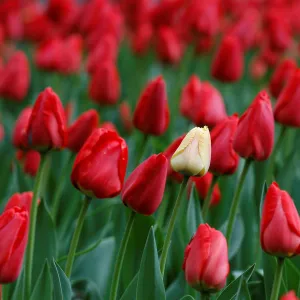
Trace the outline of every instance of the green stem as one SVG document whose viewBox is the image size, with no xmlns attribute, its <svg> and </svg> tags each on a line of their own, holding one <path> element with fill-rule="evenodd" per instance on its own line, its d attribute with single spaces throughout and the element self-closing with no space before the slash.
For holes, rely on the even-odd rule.
<svg viewBox="0 0 300 300">
<path fill-rule="evenodd" d="M 2 286 L 2 299 L 0 296 L 0 300 L 10 300 L 9 295 L 10 289 L 10 285 L 8 284 L 2 284 L 4 285 L 0 285 L 0 289 Z"/>
<path fill-rule="evenodd" d="M 58 211 L 61 197 L 65 184 L 66 181 L 64 179 L 68 173 L 70 163 L 73 159 L 74 158 L 74 154 L 72 153 L 67 159 L 59 178 L 57 187 L 54 193 L 53 199 L 52 214 L 54 220 L 56 221 Z"/>
<path fill-rule="evenodd" d="M 282 125 L 280 132 L 280 133 L 273 151 L 269 160 L 269 163 L 267 171 L 267 176 L 266 178 L 267 184 L 271 184 L 273 178 L 273 174 L 275 165 L 276 159 L 277 154 L 280 149 L 282 142 L 287 131 L 287 127 L 283 126 Z"/>
<path fill-rule="evenodd" d="M 32 277 L 33 259 L 35 240 L 36 227 L 36 223 L 38 207 L 38 199 L 39 199 L 43 181 L 43 176 L 46 170 L 47 162 L 47 158 L 49 154 L 43 154 L 41 157 L 41 161 L 38 172 L 36 176 L 35 181 L 33 192 L 33 196 L 32 201 L 30 213 L 30 224 L 28 241 L 26 253 L 25 270 L 25 287 L 26 299 L 29 299 L 30 297 L 32 285 L 31 286 Z"/>
<path fill-rule="evenodd" d="M 136 157 L 136 161 L 135 166 L 139 165 L 142 159 L 145 152 L 147 143 L 149 136 L 150 135 L 144 134 L 143 135 L 143 139 L 142 141 L 140 150 L 137 156 Z"/>
<path fill-rule="evenodd" d="M 180 187 L 179 193 L 177 198 L 175 204 L 169 223 L 166 236 L 163 247 L 160 264 L 160 268 L 162 276 L 164 275 L 168 252 L 171 241 L 172 234 L 174 229 L 176 218 L 181 202 L 182 197 L 183 199 L 183 194 L 188 181 L 189 177 L 185 176 L 183 181 Z"/>
<path fill-rule="evenodd" d="M 284 258 L 278 257 L 277 260 L 277 265 L 274 280 L 270 300 L 278 300 L 281 283 L 282 276 L 284 264 Z"/>
<path fill-rule="evenodd" d="M 76 251 L 78 245 L 80 234 L 81 233 L 85 217 L 88 207 L 91 201 L 91 197 L 86 196 L 85 197 L 82 204 L 81 210 L 79 215 L 74 233 L 72 239 L 69 251 L 65 269 L 66 276 L 69 277 L 71 276 L 72 268 L 75 257 Z"/>
<path fill-rule="evenodd" d="M 210 201 L 211 203 L 211 198 L 213 191 L 214 187 L 216 184 L 219 178 L 217 175 L 213 175 L 212 181 L 207 194 L 204 200 L 202 211 L 203 220 L 205 221 L 206 219 L 207 214 L 209 209 Z"/>
<path fill-rule="evenodd" d="M 202 292 L 201 295 L 201 300 L 210 300 L 210 298 L 211 298 L 209 293 Z"/>
<path fill-rule="evenodd" d="M 242 190 L 243 185 L 248 171 L 251 161 L 250 159 L 246 159 L 243 169 L 243 170 L 239 178 L 238 182 L 233 199 L 230 210 L 227 228 L 226 233 L 226 237 L 229 248 L 230 246 L 230 241 L 236 217 L 239 204 L 240 195 Z"/>
<path fill-rule="evenodd" d="M 132 229 L 136 214 L 136 212 L 132 211 L 131 212 L 130 217 L 129 217 L 125 231 L 121 244 L 118 254 L 117 258 L 113 275 L 112 282 L 110 297 L 110 300 L 116 300 L 117 298 L 119 283 L 123 262 L 125 256 L 126 250 L 130 235 Z"/>
</svg>

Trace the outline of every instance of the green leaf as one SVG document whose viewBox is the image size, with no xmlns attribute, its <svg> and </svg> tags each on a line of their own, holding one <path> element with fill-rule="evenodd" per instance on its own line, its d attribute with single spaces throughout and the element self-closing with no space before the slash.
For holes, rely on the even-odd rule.
<svg viewBox="0 0 300 300">
<path fill-rule="evenodd" d="M 260 203 L 260 218 L 262 215 L 262 213 L 264 201 L 267 191 L 268 187 L 267 186 L 266 180 L 263 185 L 261 194 Z"/>
<path fill-rule="evenodd" d="M 232 297 L 236 300 L 251 300 L 251 298 L 250 293 L 248 288 L 247 283 L 244 277 L 242 276 L 240 280 L 238 291 L 234 297 Z"/>
<path fill-rule="evenodd" d="M 228 300 L 234 298 L 237 293 L 239 289 L 241 279 L 243 279 L 247 282 L 248 282 L 255 268 L 255 264 L 254 264 L 251 266 L 243 273 L 236 279 L 233 281 L 225 288 L 217 299 L 218 300 Z"/>
<path fill-rule="evenodd" d="M 61 268 L 55 261 L 54 259 L 52 260 L 51 269 L 52 277 L 54 289 L 54 300 L 70 300 L 72 297 L 72 290 L 70 281 L 67 277 L 64 272 Z"/>
<path fill-rule="evenodd" d="M 137 288 L 137 299 L 150 300 L 162 300 L 166 299 L 165 291 L 164 286 L 163 279 L 160 272 L 159 263 L 154 233 L 153 227 L 151 227 L 146 243 L 143 253 L 139 272 Z"/>
<path fill-rule="evenodd" d="M 192 296 L 188 295 L 186 295 L 179 300 L 195 300 Z"/>
<path fill-rule="evenodd" d="M 130 283 L 122 296 L 120 300 L 135 300 L 136 298 L 137 291 L 138 277 L 138 273 L 137 273 Z"/>
<path fill-rule="evenodd" d="M 56 257 L 57 253 L 57 248 L 55 227 L 54 223 L 51 217 L 49 212 L 46 207 L 44 201 L 42 200 L 38 208 L 37 222 L 35 242 L 34 255 L 33 277 L 32 279 L 34 283 L 36 281 L 44 264 L 45 260 L 52 261 L 52 257 Z M 45 243 L 45 237 L 48 240 Z"/>
<path fill-rule="evenodd" d="M 72 283 L 72 285 L 74 292 L 75 295 L 78 294 L 84 299 L 93 300 L 103 300 L 103 299 L 99 293 L 97 285 L 92 281 L 84 279 L 76 281 Z"/>
<path fill-rule="evenodd" d="M 300 286 L 300 272 L 299 270 L 293 263 L 290 259 L 286 259 L 285 262 L 284 274 L 284 278 L 283 278 L 286 284 L 288 290 L 293 290 L 297 292 Z"/>
<path fill-rule="evenodd" d="M 186 284 L 184 273 L 185 272 L 180 272 L 178 277 L 169 285 L 166 291 L 166 298 L 169 299 L 179 299 L 179 298 L 184 296 L 185 292 L 184 292 Z"/>
<path fill-rule="evenodd" d="M 24 268 L 23 270 L 17 281 L 12 298 L 10 299 L 13 300 L 26 300 L 25 297 L 25 283 Z"/>
<path fill-rule="evenodd" d="M 39 277 L 38 278 L 36 283 L 32 294 L 30 298 L 30 300 L 41 300 L 39 299 L 47 300 L 51 300 L 52 298 L 52 291 L 53 287 L 51 275 L 50 270 L 50 269 L 47 259 L 42 270 Z"/>
</svg>

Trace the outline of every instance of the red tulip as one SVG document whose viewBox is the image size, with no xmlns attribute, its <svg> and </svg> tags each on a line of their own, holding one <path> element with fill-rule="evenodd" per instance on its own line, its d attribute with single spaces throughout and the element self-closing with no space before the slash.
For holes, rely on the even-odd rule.
<svg viewBox="0 0 300 300">
<path fill-rule="evenodd" d="M 243 74 L 244 62 L 243 63 L 244 55 L 239 41 L 236 37 L 228 35 L 224 37 L 214 58 L 212 66 L 212 76 L 221 81 L 228 82 L 233 82 L 239 80 Z"/>
<path fill-rule="evenodd" d="M 23 100 L 26 96 L 28 92 L 30 83 L 30 72 L 28 59 L 24 53 L 18 50 L 9 60 L 1 72 L 0 81 L 0 95 L 5 98 L 19 102 Z"/>
<path fill-rule="evenodd" d="M 131 133 L 133 129 L 133 127 L 131 111 L 129 104 L 126 102 L 122 102 L 119 106 L 120 115 L 122 124 L 124 128 L 127 133 Z"/>
<path fill-rule="evenodd" d="M 0 142 L 4 139 L 5 135 L 4 128 L 2 124 L 0 122 Z"/>
<path fill-rule="evenodd" d="M 183 268 L 186 280 L 190 286 L 199 291 L 212 292 L 220 290 L 225 286 L 227 277 L 229 273 L 229 268 L 227 243 L 225 238 L 221 232 L 212 228 L 207 224 L 201 224 L 198 228 L 196 233 L 188 245 L 185 250 Z"/>
<path fill-rule="evenodd" d="M 49 0 L 47 8 L 46 13 L 49 18 L 55 22 L 62 23 L 68 16 L 72 10 L 74 4 L 73 0 Z"/>
<path fill-rule="evenodd" d="M 31 206 L 33 195 L 33 193 L 31 192 L 26 192 L 22 193 L 16 193 L 10 197 L 4 209 L 4 211 L 6 211 L 12 208 L 17 207 L 26 211 L 30 214 Z"/>
<path fill-rule="evenodd" d="M 213 37 L 209 36 L 200 36 L 198 39 L 195 50 L 196 54 L 203 54 L 209 53 L 212 51 L 215 41 Z"/>
<path fill-rule="evenodd" d="M 214 128 L 211 132 L 211 137 L 212 153 L 210 167 L 210 171 L 219 175 L 232 174 L 236 171 L 239 161 L 239 157 L 235 151 L 233 147 L 234 136 L 236 131 L 239 120 L 237 114 L 235 114 L 227 118 L 218 124 Z"/>
<path fill-rule="evenodd" d="M 183 54 L 183 45 L 178 35 L 173 28 L 167 27 L 161 27 L 158 32 L 156 44 L 156 49 L 158 56 L 159 57 L 161 61 L 172 64 L 177 64 L 180 60 Z"/>
<path fill-rule="evenodd" d="M 177 172 L 175 172 L 171 166 L 170 162 L 171 158 L 181 143 L 185 135 L 182 135 L 173 141 L 163 153 L 164 155 L 168 160 L 168 174 L 167 172 L 168 177 L 180 183 L 183 179 L 183 175 Z"/>
<path fill-rule="evenodd" d="M 296 295 L 294 291 L 289 291 L 289 292 L 282 296 L 281 296 L 280 300 L 299 300 L 299 299 Z"/>
<path fill-rule="evenodd" d="M 97 111 L 93 109 L 92 109 L 85 112 L 81 115 L 78 118 L 68 129 L 67 131 L 68 139 L 67 148 L 74 152 L 78 152 L 81 148 L 87 139 L 93 131 L 93 130 L 97 128 L 99 123 L 99 117 Z"/>
<path fill-rule="evenodd" d="M 108 121 L 103 123 L 100 125 L 100 128 L 102 128 L 106 129 L 110 131 L 114 131 L 114 132 L 118 133 L 118 131 L 114 124 L 111 122 Z"/>
<path fill-rule="evenodd" d="M 28 124 L 26 136 L 29 149 L 34 149 L 38 151 L 47 151 L 51 149 L 60 149 L 66 147 L 66 125 L 65 114 L 64 109 L 60 100 L 58 96 L 52 89 L 48 87 L 44 91 L 40 93 L 34 105 Z"/>
<path fill-rule="evenodd" d="M 268 189 L 265 199 L 263 207 L 260 231 L 260 238 L 262 249 L 269 254 L 281 257 L 289 257 L 300 254 L 300 219 L 294 203 L 289 194 L 285 191 L 281 190 L 276 182 L 273 182 Z"/>
<path fill-rule="evenodd" d="M 109 61 L 98 64 L 97 69 L 92 76 L 89 86 L 89 94 L 92 100 L 98 104 L 107 105 L 111 105 L 116 104 L 120 96 L 120 80 L 118 72 L 116 66 L 111 62 Z"/>
<path fill-rule="evenodd" d="M 26 148 L 27 144 L 27 128 L 30 117 L 32 112 L 32 108 L 28 107 L 21 111 L 21 112 L 15 124 L 15 126 L 13 132 L 13 138 L 12 136 L 13 143 L 16 148 L 22 149 Z"/>
<path fill-rule="evenodd" d="M 208 172 L 202 177 L 191 177 L 191 183 L 194 183 L 195 185 L 196 190 L 201 199 L 203 200 L 206 198 L 207 194 L 212 182 L 213 176 L 213 174 Z M 217 205 L 220 202 L 221 198 L 221 193 L 218 184 L 216 184 L 213 189 L 213 192 L 210 201 L 210 205 L 215 206 L 213 205 Z M 189 187 L 192 188 L 192 186 Z"/>
<path fill-rule="evenodd" d="M 274 111 L 274 116 L 276 121 L 286 126 L 300 127 L 300 114 L 298 108 L 300 104 L 300 70 L 296 70 L 289 80 L 285 87 L 280 94 L 275 106 Z"/>
<path fill-rule="evenodd" d="M 270 92 L 273 97 L 277 98 L 280 94 L 283 89 L 290 78 L 296 70 L 297 66 L 296 62 L 292 59 L 285 59 L 278 65 L 273 74 L 270 81 L 269 86 Z"/>
<path fill-rule="evenodd" d="M 162 201 L 164 192 L 167 175 L 168 165 L 168 161 L 163 154 L 156 155 L 154 154 L 138 166 L 130 175 L 126 181 L 123 188 L 122 193 L 122 199 L 124 204 L 140 214 L 148 215 L 152 215 L 157 209 Z"/>
<path fill-rule="evenodd" d="M 253 80 L 258 80 L 262 79 L 265 75 L 268 69 L 268 67 L 264 60 L 259 56 L 257 56 L 253 58 L 250 64 L 250 74 Z"/>
<path fill-rule="evenodd" d="M 83 193 L 91 197 L 104 198 L 110 198 L 119 194 L 122 188 L 126 170 L 128 158 L 128 151 L 126 143 L 116 132 L 101 128 L 99 129 L 95 129 L 83 146 L 76 157 L 73 167 L 71 178 L 73 185 Z"/>
<path fill-rule="evenodd" d="M 25 173 L 33 177 L 36 176 L 37 173 L 39 168 L 41 158 L 40 153 L 34 150 L 30 150 L 25 152 L 19 149 L 16 155 L 17 159 L 20 161 L 23 166 L 24 173 Z"/>
<path fill-rule="evenodd" d="M 24 255 L 27 243 L 29 222 L 28 215 L 27 211 L 16 206 L 5 211 L 0 217 L 0 238 L 1 242 L 0 247 L 0 283 L 10 283 L 15 281 L 18 277 L 21 271 L 23 260 Z"/>
<path fill-rule="evenodd" d="M 241 157 L 248 158 L 252 158 L 259 161 L 268 159 L 272 151 L 274 142 L 274 133 L 275 127 L 273 114 L 270 99 L 268 95 L 265 91 L 261 91 L 256 97 L 249 107 L 239 120 L 233 144 L 234 149 Z"/>
<path fill-rule="evenodd" d="M 137 30 L 134 34 L 132 40 L 131 47 L 134 53 L 136 54 L 143 55 L 145 52 L 149 50 L 151 42 L 153 35 L 153 30 L 151 25 L 147 23 L 140 25 Z"/>
<path fill-rule="evenodd" d="M 149 82 L 141 95 L 134 112 L 133 118 L 133 122 L 134 126 L 145 134 L 158 135 L 162 135 L 167 129 L 169 124 L 170 116 L 167 99 L 166 88 L 165 82 L 161 75 Z"/>
</svg>

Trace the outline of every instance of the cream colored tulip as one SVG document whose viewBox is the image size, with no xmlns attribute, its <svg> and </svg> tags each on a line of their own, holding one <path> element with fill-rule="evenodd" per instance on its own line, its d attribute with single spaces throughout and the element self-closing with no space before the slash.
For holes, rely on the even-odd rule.
<svg viewBox="0 0 300 300">
<path fill-rule="evenodd" d="M 173 155 L 171 159 L 171 165 L 174 171 L 182 173 L 186 175 L 193 176 L 202 176 L 206 174 L 208 170 L 210 165 L 211 155 L 211 140 L 209 130 L 206 126 L 202 128 L 196 127 L 189 131 Z"/>
</svg>

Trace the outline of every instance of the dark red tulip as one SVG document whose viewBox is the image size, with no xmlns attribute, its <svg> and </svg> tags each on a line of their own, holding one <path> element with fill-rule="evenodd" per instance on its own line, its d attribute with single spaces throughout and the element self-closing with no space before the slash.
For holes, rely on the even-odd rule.
<svg viewBox="0 0 300 300">
<path fill-rule="evenodd" d="M 103 105 L 111 105 L 116 104 L 120 96 L 120 80 L 118 72 L 116 67 L 114 63 L 108 61 L 98 64 L 97 69 L 92 76 L 89 86 L 89 94 L 92 100 L 97 103 Z"/>
<path fill-rule="evenodd" d="M 239 119 L 236 113 L 232 116 L 228 117 L 224 120 L 215 126 L 211 132 L 211 142 L 212 152 L 210 166 L 210 171 L 216 174 L 222 175 L 229 174 L 233 174 L 236 170 L 238 166 L 239 160 L 239 156 L 235 151 L 233 147 L 233 142 Z"/>
<path fill-rule="evenodd" d="M 299 300 L 299 299 L 296 295 L 294 291 L 290 291 L 284 295 L 279 299 L 281 300 Z"/>
<path fill-rule="evenodd" d="M 95 129 L 83 146 L 76 157 L 73 167 L 71 178 L 73 185 L 83 193 L 90 197 L 105 198 L 113 198 L 121 192 L 126 171 L 128 156 L 128 151 L 126 143 L 116 132 L 101 128 L 99 129 Z"/>
<path fill-rule="evenodd" d="M 212 65 L 212 76 L 217 79 L 224 82 L 232 82 L 236 81 L 240 79 L 243 73 L 244 65 L 244 56 L 242 48 L 238 39 L 234 36 L 227 35 L 223 39 L 215 56 Z"/>
<path fill-rule="evenodd" d="M 228 249 L 226 239 L 221 232 L 212 228 L 207 224 L 201 224 L 198 228 L 196 233 L 188 245 L 185 250 L 184 257 L 183 269 L 185 273 L 185 278 L 188 284 L 193 288 L 199 291 L 212 292 L 220 290 L 225 286 L 227 277 L 229 272 Z"/>
<path fill-rule="evenodd" d="M 285 87 L 280 94 L 275 106 L 274 111 L 274 116 L 276 121 L 286 126 L 300 127 L 300 113 L 298 109 L 300 102 L 300 71 L 298 68 L 293 74 L 288 81 Z"/>
<path fill-rule="evenodd" d="M 25 173 L 33 177 L 36 176 L 37 173 L 39 168 L 41 158 L 40 153 L 34 150 L 25 151 L 19 150 L 18 151 L 16 155 L 17 158 L 20 162 L 23 167 L 24 173 Z"/>
<path fill-rule="evenodd" d="M 293 74 L 297 69 L 297 63 L 292 59 L 287 58 L 282 61 L 276 68 L 270 80 L 269 87 L 271 95 L 276 98 L 278 97 L 288 81 Z"/>
<path fill-rule="evenodd" d="M 260 238 L 262 249 L 266 252 L 272 255 L 282 257 L 289 257 L 300 254 L 300 218 L 294 203 L 289 194 L 285 191 L 281 190 L 276 182 L 273 182 L 268 189 L 264 202 L 260 230 Z"/>
<path fill-rule="evenodd" d="M 133 129 L 132 116 L 131 109 L 128 103 L 126 102 L 122 102 L 119 106 L 119 110 L 120 114 L 121 122 L 124 128 L 127 133 L 131 133 Z"/>
<path fill-rule="evenodd" d="M 10 283 L 15 281 L 18 277 L 21 271 L 24 256 L 27 243 L 29 223 L 28 212 L 24 209 L 14 206 L 14 207 L 4 211 L 4 213 L 0 217 L 0 238 L 1 242 L 0 247 L 0 283 Z"/>
<path fill-rule="evenodd" d="M 162 201 L 164 192 L 167 175 L 168 165 L 168 161 L 162 153 L 158 155 L 154 154 L 138 166 L 130 175 L 126 181 L 123 188 L 122 193 L 122 199 L 124 204 L 129 207 L 133 210 L 141 214 L 148 215 L 152 215 L 157 209 Z"/>
<path fill-rule="evenodd" d="M 249 107 L 239 120 L 233 144 L 234 149 L 241 157 L 248 158 L 252 158 L 259 161 L 268 159 L 272 151 L 274 143 L 274 129 L 275 131 L 274 119 L 270 99 L 268 95 L 265 91 L 261 91 L 256 97 Z"/>
<path fill-rule="evenodd" d="M 146 87 L 142 93 L 135 109 L 133 117 L 133 122 L 134 126 L 145 134 L 158 135 L 162 135 L 167 129 L 169 124 L 170 116 L 167 99 L 166 85 L 164 80 L 161 75 L 148 83 Z M 148 113 L 151 111 L 151 114 Z"/>
<path fill-rule="evenodd" d="M 23 149 L 27 147 L 27 128 L 30 117 L 32 112 L 32 108 L 31 107 L 27 107 L 22 111 L 21 112 L 16 121 L 15 126 L 13 131 L 13 135 L 12 137 L 13 143 L 16 148 Z"/>
<path fill-rule="evenodd" d="M 31 116 L 29 118 L 26 136 L 27 140 L 28 148 L 43 152 L 52 149 L 61 149 L 65 147 L 67 139 L 66 130 L 66 125 L 65 114 L 64 109 L 58 95 L 49 87 L 39 94 L 37 99 L 32 110 Z"/>
<path fill-rule="evenodd" d="M 49 0 L 48 3 L 46 11 L 47 16 L 52 20 L 55 22 L 60 23 L 62 23 L 68 16 L 72 10 L 74 3 L 74 1 L 72 0 Z"/>
<path fill-rule="evenodd" d="M 142 55 L 148 51 L 150 47 L 153 35 L 153 30 L 151 24 L 146 23 L 141 25 L 140 25 L 137 30 L 133 35 L 131 43 L 131 47 L 134 53 L 139 54 L 137 55 Z"/>
<path fill-rule="evenodd" d="M 28 59 L 24 53 L 20 51 L 18 51 L 11 56 L 9 60 L 0 73 L 0 95 L 5 98 L 19 102 L 23 100 L 26 96 L 28 92 L 30 83 L 30 72 Z"/>
<path fill-rule="evenodd" d="M 99 117 L 97 111 L 93 109 L 92 109 L 85 112 L 77 118 L 73 124 L 69 127 L 67 131 L 68 139 L 67 148 L 76 153 L 80 150 L 83 145 L 92 132 L 98 127 L 99 121 Z"/>
<path fill-rule="evenodd" d="M 4 209 L 4 211 L 6 211 L 10 209 L 16 207 L 20 207 L 18 208 L 23 209 L 28 212 L 29 215 L 30 213 L 33 195 L 33 192 L 25 192 L 23 193 L 16 193 L 10 197 Z"/>
</svg>

